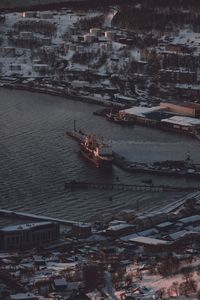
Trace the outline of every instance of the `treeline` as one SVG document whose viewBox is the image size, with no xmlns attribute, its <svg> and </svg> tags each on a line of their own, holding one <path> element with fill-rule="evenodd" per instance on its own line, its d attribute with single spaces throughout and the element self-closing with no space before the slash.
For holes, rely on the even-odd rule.
<svg viewBox="0 0 200 300">
<path fill-rule="evenodd" d="M 28 8 L 34 10 L 46 10 L 46 9 L 50 10 L 57 9 L 65 7 L 66 8 L 71 8 L 84 9 L 97 8 L 104 7 L 110 5 L 118 5 L 123 6 L 139 4 L 137 0 L 27 0 L 0 0 L 0 11 L 16 10 L 21 11 Z M 147 7 L 155 8 L 170 7 L 179 9 L 182 5 L 185 9 L 190 8 L 200 8 L 200 1 L 196 0 L 140 0 L 139 3 L 141 3 L 144 8 L 149 8 Z"/>
<path fill-rule="evenodd" d="M 199 31 L 198 24 L 199 24 L 200 10 L 195 9 L 190 7 L 187 11 L 181 6 L 177 9 L 176 7 L 172 6 L 165 7 L 165 8 L 157 6 L 151 8 L 149 4 L 139 8 L 135 8 L 134 6 L 125 6 L 121 7 L 120 11 L 116 14 L 113 20 L 113 25 L 117 25 L 124 28 L 135 30 L 143 30 L 147 31 L 155 29 L 164 31 L 165 30 L 172 30 L 178 27 L 181 27 L 186 24 L 190 24 L 193 27 L 194 31 Z M 155 0 L 159 2 L 159 0 Z"/>
</svg>

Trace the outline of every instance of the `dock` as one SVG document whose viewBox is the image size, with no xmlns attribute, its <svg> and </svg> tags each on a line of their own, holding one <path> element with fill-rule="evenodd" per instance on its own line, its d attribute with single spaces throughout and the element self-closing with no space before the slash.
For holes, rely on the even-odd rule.
<svg viewBox="0 0 200 300">
<path fill-rule="evenodd" d="M 93 182 L 81 181 L 77 181 L 73 180 L 75 181 L 69 181 L 65 183 L 65 189 L 77 190 L 80 189 L 88 189 L 107 190 L 128 191 L 148 191 L 157 193 L 166 192 L 185 192 L 187 193 L 196 192 L 200 191 L 200 188 L 190 187 L 176 187 L 164 185 L 160 185 L 134 184 L 112 183 L 103 183 Z"/>
<path fill-rule="evenodd" d="M 147 174 L 169 176 L 176 176 L 196 179 L 200 178 L 200 170 L 198 165 L 194 165 L 192 168 L 196 169 L 198 166 L 199 170 L 196 171 L 192 173 L 188 172 L 187 169 L 178 171 L 171 169 L 166 170 L 166 169 L 153 168 L 149 166 L 147 165 L 149 164 L 142 164 L 135 162 L 130 161 L 116 152 L 114 151 L 113 150 L 114 161 L 113 159 L 113 164 L 122 169 L 126 171 L 134 173 L 135 172 L 143 173 Z M 70 131 L 67 131 L 66 134 L 71 137 L 78 141 L 80 143 L 84 141 L 87 135 L 80 130 L 78 132 L 74 123 L 74 130 Z"/>
</svg>

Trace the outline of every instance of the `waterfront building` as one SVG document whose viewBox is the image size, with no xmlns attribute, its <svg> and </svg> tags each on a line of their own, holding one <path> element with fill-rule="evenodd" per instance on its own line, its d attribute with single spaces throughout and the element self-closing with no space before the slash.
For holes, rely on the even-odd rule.
<svg viewBox="0 0 200 300">
<path fill-rule="evenodd" d="M 135 122 L 149 126 L 157 127 L 162 129 L 174 131 L 184 133 L 190 135 L 197 135 L 200 130 L 200 119 L 198 118 L 200 115 L 200 104 L 192 103 L 184 103 L 184 105 L 177 105 L 170 103 L 160 103 L 160 106 L 150 107 L 134 107 L 127 109 L 119 111 L 119 117 L 129 119 L 129 120 L 134 118 Z"/>
<path fill-rule="evenodd" d="M 161 102 L 160 104 L 160 108 L 166 111 L 174 113 L 179 114 L 186 116 L 193 117 L 193 118 L 198 117 L 200 116 L 200 104 L 195 103 L 187 102 L 182 105 L 178 105 L 170 103 L 165 102 Z"/>
<path fill-rule="evenodd" d="M 59 235 L 59 224 L 52 222 L 41 222 L 37 223 L 25 224 L 13 226 L 7 226 L 0 229 L 0 244 L 1 250 L 7 250 L 24 249 L 41 246 L 52 242 L 58 239 Z"/>
</svg>

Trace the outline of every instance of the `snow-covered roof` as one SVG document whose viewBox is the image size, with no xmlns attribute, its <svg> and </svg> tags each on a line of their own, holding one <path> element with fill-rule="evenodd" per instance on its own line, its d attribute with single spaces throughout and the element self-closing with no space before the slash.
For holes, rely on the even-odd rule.
<svg viewBox="0 0 200 300">
<path fill-rule="evenodd" d="M 168 221 L 166 222 L 161 223 L 155 226 L 158 227 L 156 228 L 162 229 L 170 226 L 174 224 L 173 223 Z"/>
<path fill-rule="evenodd" d="M 144 107 L 140 106 L 138 107 L 134 107 L 127 109 L 126 109 L 121 112 L 123 112 L 130 115 L 134 115 L 142 117 L 145 117 L 145 114 L 150 113 L 152 112 L 161 110 L 160 106 L 150 107 L 151 108 L 147 107 Z"/>
<path fill-rule="evenodd" d="M 158 232 L 158 230 L 154 228 L 151 228 L 140 232 L 138 232 L 138 236 L 147 236 L 155 234 L 159 233 Z"/>
<path fill-rule="evenodd" d="M 115 98 L 127 101 L 135 101 L 138 100 L 131 97 L 125 96 L 119 94 L 115 94 Z"/>
<path fill-rule="evenodd" d="M 128 240 L 134 243 L 138 243 L 143 244 L 156 246 L 159 245 L 165 245 L 169 244 L 169 241 L 162 240 L 149 237 L 137 236 L 139 237 L 136 237 Z"/>
<path fill-rule="evenodd" d="M 54 270 L 55 271 L 60 271 L 68 269 L 73 269 L 77 266 L 77 262 L 69 263 L 62 263 L 48 262 L 47 264 L 47 268 L 50 269 Z"/>
<path fill-rule="evenodd" d="M 179 125 L 184 126 L 188 126 L 190 127 L 200 125 L 200 119 L 188 117 L 182 116 L 174 116 L 166 119 L 162 119 L 161 122 L 163 122 Z"/>
<path fill-rule="evenodd" d="M 110 231 L 115 231 L 122 230 L 127 228 L 131 228 L 135 226 L 129 224 L 125 223 L 126 224 L 120 224 L 111 226 L 107 229 Z"/>
<path fill-rule="evenodd" d="M 200 222 L 200 215 L 194 215 L 192 216 L 183 218 L 178 221 L 185 224 L 191 223 L 198 222 Z"/>
<path fill-rule="evenodd" d="M 51 222 L 39 222 L 37 223 L 30 223 L 17 225 L 11 226 L 7 226 L 2 228 L 1 231 L 9 232 L 10 231 L 14 231 L 27 230 L 31 228 L 38 227 L 36 226 L 49 225 L 53 223 Z"/>
<path fill-rule="evenodd" d="M 170 238 L 175 241 L 181 238 L 182 238 L 187 235 L 192 234 L 197 234 L 199 233 L 194 231 L 180 230 L 182 231 L 178 231 L 169 235 Z"/>
<path fill-rule="evenodd" d="M 38 299 L 34 294 L 30 293 L 19 293 L 17 294 L 11 295 L 10 298 L 12 300 L 25 300 L 32 299 L 30 300 L 37 299 Z"/>
<path fill-rule="evenodd" d="M 112 226 L 121 224 L 125 224 L 126 222 L 127 221 L 119 220 L 111 220 L 113 221 L 109 222 L 109 226 Z"/>
</svg>

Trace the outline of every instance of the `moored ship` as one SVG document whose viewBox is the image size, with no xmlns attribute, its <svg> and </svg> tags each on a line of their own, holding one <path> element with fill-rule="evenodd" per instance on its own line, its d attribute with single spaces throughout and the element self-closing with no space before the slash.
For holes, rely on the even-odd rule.
<svg viewBox="0 0 200 300">
<path fill-rule="evenodd" d="M 110 146 L 99 139 L 94 135 L 87 135 L 85 139 L 81 142 L 81 152 L 84 157 L 92 162 L 99 168 L 111 168 L 114 159 L 113 152 Z"/>
</svg>

